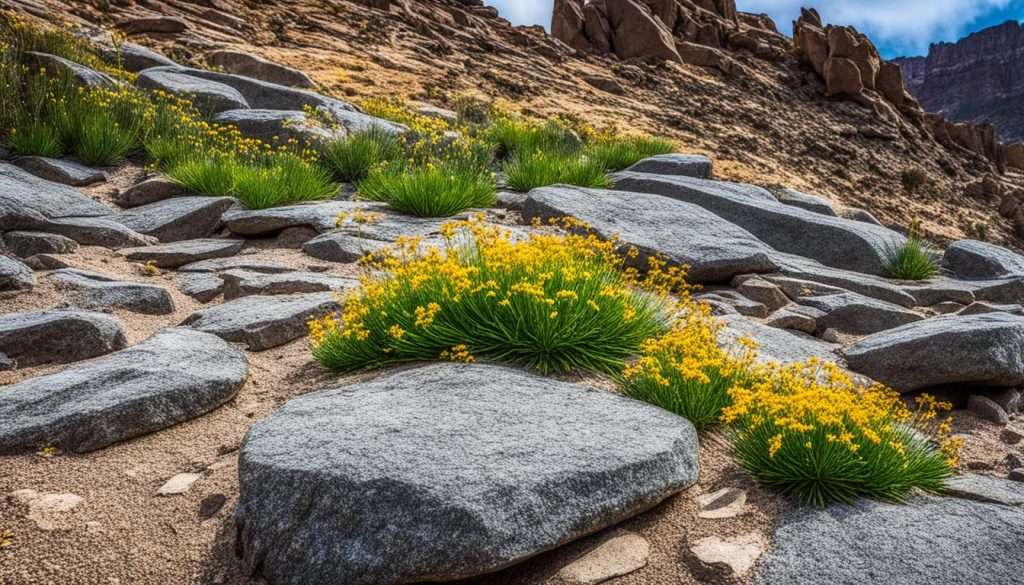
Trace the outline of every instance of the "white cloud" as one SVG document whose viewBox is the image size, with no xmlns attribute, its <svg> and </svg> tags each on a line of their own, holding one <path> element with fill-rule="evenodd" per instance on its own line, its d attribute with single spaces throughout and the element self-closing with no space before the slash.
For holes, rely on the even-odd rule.
<svg viewBox="0 0 1024 585">
<path fill-rule="evenodd" d="M 923 53 L 931 42 L 939 40 L 954 40 L 961 37 L 969 23 L 991 11 L 1008 7 L 1015 0 L 765 0 L 737 0 L 738 8 L 743 11 L 770 14 L 782 31 L 789 34 L 792 20 L 798 17 L 800 6 L 813 6 L 818 10 L 824 21 L 842 25 L 853 25 L 876 42 L 906 53 Z"/>
</svg>

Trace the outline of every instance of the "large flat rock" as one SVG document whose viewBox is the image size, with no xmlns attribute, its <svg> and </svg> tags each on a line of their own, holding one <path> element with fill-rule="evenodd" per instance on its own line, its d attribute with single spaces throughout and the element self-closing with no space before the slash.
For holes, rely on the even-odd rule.
<svg viewBox="0 0 1024 585">
<path fill-rule="evenodd" d="M 177 70 L 182 68 L 170 66 L 162 66 L 148 69 L 139 74 L 135 84 L 142 89 L 163 91 L 173 95 L 192 100 L 196 107 L 205 115 L 215 114 L 223 111 L 250 107 L 244 96 L 234 88 L 229 85 L 212 80 L 184 74 Z"/>
<path fill-rule="evenodd" d="M 1024 556 L 1019 553 L 1024 538 L 1024 509 L 952 498 L 918 497 L 903 505 L 866 501 L 853 506 L 835 506 L 828 508 L 799 508 L 785 513 L 779 523 L 772 548 L 763 559 L 754 585 L 862 585 L 868 583 L 899 585 L 1009 585 L 1020 583 L 1024 570 Z"/>
<path fill-rule="evenodd" d="M 879 333 L 865 338 L 843 351 L 851 369 L 902 392 L 948 384 L 974 384 L 990 386 L 1024 386 L 1024 318 L 1007 313 L 989 313 L 968 316 L 948 315 L 935 317 Z"/>
<path fill-rule="evenodd" d="M 900 286 L 900 281 L 894 281 L 878 276 L 826 266 L 814 260 L 790 254 L 779 253 L 772 257 L 780 267 L 780 272 L 786 276 L 815 282 L 836 287 L 907 308 L 913 307 L 919 304 L 914 294 Z"/>
<path fill-rule="evenodd" d="M 31 229 L 42 218 L 93 217 L 113 214 L 113 210 L 93 200 L 71 187 L 42 179 L 7 162 L 0 162 L 0 230 L 15 229 Z"/>
<path fill-rule="evenodd" d="M 335 276 L 320 273 L 300 271 L 274 274 L 257 273 L 241 270 L 235 275 L 236 271 L 232 270 L 222 273 L 225 285 L 223 291 L 226 300 L 253 295 L 274 295 L 336 291 L 355 288 L 360 284 L 357 278 Z"/>
<path fill-rule="evenodd" d="M 100 246 L 113 249 L 154 244 L 158 241 L 155 237 L 145 235 L 135 231 L 114 219 L 115 215 L 102 217 L 73 217 L 52 219 L 39 222 L 34 229 L 41 231 L 63 235 L 83 245 Z"/>
<path fill-rule="evenodd" d="M 53 374 L 38 377 L 3 388 L 0 404 L 0 453 L 18 453 L 50 446 L 74 452 L 87 452 L 162 429 L 204 414 L 231 399 L 247 378 L 247 362 L 243 353 L 215 336 L 188 329 L 173 328 L 162 331 L 138 345 Z"/>
<path fill-rule="evenodd" d="M 164 268 L 173 268 L 208 259 L 229 257 L 236 255 L 244 244 L 244 240 L 210 239 L 197 239 L 150 246 L 126 249 L 120 252 L 129 259 L 144 262 L 154 261 L 155 265 Z"/>
<path fill-rule="evenodd" d="M 175 312 L 175 305 L 168 291 L 163 287 L 151 284 L 118 280 L 112 277 L 98 273 L 74 269 L 61 269 L 50 273 L 50 277 L 61 288 L 68 291 L 68 295 L 74 305 L 87 309 L 121 309 L 142 314 L 155 315 L 165 315 Z"/>
<path fill-rule="evenodd" d="M 170 242 L 203 238 L 212 235 L 220 225 L 222 215 L 238 202 L 232 197 L 184 196 L 168 199 L 133 208 L 112 218 L 137 232 L 155 237 L 164 242 Z"/>
<path fill-rule="evenodd" d="M 127 343 L 120 322 L 110 314 L 65 310 L 51 310 L 36 312 L 7 314 L 0 316 L 0 369 L 22 368 L 46 364 L 62 364 L 95 357 L 124 348 Z"/>
<path fill-rule="evenodd" d="M 950 244 L 945 251 L 943 261 L 945 267 L 958 277 L 966 279 L 992 279 L 1016 277 L 1024 277 L 1024 257 L 1006 248 L 996 245 L 974 240 L 962 240 Z"/>
<path fill-rule="evenodd" d="M 797 303 L 819 310 L 824 314 L 816 320 L 820 333 L 832 328 L 838 332 L 853 335 L 868 335 L 922 320 L 922 316 L 903 307 L 851 292 L 843 292 L 835 294 L 815 295 L 798 298 Z"/>
<path fill-rule="evenodd" d="M 758 345 L 758 357 L 762 362 L 775 361 L 783 364 L 804 361 L 810 358 L 815 358 L 825 361 L 837 362 L 841 360 L 836 352 L 842 347 L 813 337 L 797 332 L 765 325 L 737 315 L 728 315 L 721 318 L 725 325 L 718 341 L 726 347 L 730 347 L 743 337 L 753 339 Z"/>
<path fill-rule="evenodd" d="M 706 179 L 711 179 L 713 171 L 713 161 L 704 155 L 682 154 L 672 153 L 652 156 L 641 160 L 625 170 L 632 172 L 666 175 L 675 175 Z"/>
<path fill-rule="evenodd" d="M 385 205 L 355 201 L 328 201 L 330 202 L 302 204 L 257 210 L 250 210 L 238 208 L 227 211 L 222 218 L 226 228 L 236 235 L 251 237 L 272 235 L 284 229 L 294 227 L 310 227 L 319 232 L 325 232 L 335 228 L 340 214 L 362 210 L 368 212 L 384 213 L 387 209 Z"/>
<path fill-rule="evenodd" d="M 641 252 L 636 261 L 641 268 L 645 267 L 649 256 L 662 254 L 672 264 L 689 266 L 688 280 L 697 283 L 725 281 L 738 274 L 769 272 L 777 268 L 771 259 L 772 249 L 745 230 L 695 205 L 655 195 L 617 191 L 555 186 L 533 189 L 527 196 L 522 209 L 524 221 L 571 216 L 588 223 L 597 234 L 606 238 L 617 234 L 624 246 L 634 246 Z"/>
<path fill-rule="evenodd" d="M 34 156 L 18 157 L 14 162 L 17 166 L 40 178 L 62 184 L 74 186 L 83 186 L 106 181 L 108 175 L 101 170 L 85 166 L 74 161 Z"/>
<path fill-rule="evenodd" d="M 197 311 L 184 320 L 182 325 L 217 335 L 229 341 L 243 343 L 252 351 L 259 351 L 279 346 L 306 335 L 308 319 L 339 309 L 334 294 L 325 292 L 321 293 L 263 296 L 247 296 L 219 305 Z"/>
<path fill-rule="evenodd" d="M 886 252 L 889 247 L 902 245 L 905 240 L 904 236 L 886 228 L 842 218 L 832 217 L 781 203 L 769 194 L 769 200 L 760 195 L 756 187 L 677 176 L 664 176 L 624 172 L 613 175 L 616 190 L 656 194 L 697 205 L 748 231 L 767 244 L 778 250 L 814 259 L 828 266 L 877 275 L 883 274 L 886 263 Z"/>
<path fill-rule="evenodd" d="M 693 484 L 698 476 L 697 435 L 688 421 L 649 405 L 623 397 L 498 366 L 440 364 L 389 374 L 368 382 L 299 397 L 251 428 L 240 451 L 240 494 L 236 517 L 243 561 L 274 585 L 377 585 L 450 580 L 491 572 L 624 520 Z"/>
</svg>

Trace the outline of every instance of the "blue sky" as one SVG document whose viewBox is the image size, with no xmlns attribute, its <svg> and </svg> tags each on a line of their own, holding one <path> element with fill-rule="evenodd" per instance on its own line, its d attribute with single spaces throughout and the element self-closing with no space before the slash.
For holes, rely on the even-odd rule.
<svg viewBox="0 0 1024 585">
<path fill-rule="evenodd" d="M 1011 19 L 1024 20 L 1024 0 L 737 0 L 737 7 L 742 11 L 770 14 L 784 34 L 791 34 L 791 21 L 798 17 L 800 6 L 812 6 L 817 8 L 826 22 L 853 25 L 870 36 L 886 58 L 904 55 L 926 54 L 930 42 L 953 41 L 969 33 Z M 484 0 L 487 4 L 497 7 L 502 15 L 516 24 L 540 24 L 548 28 L 550 21 L 552 0 Z"/>
</svg>

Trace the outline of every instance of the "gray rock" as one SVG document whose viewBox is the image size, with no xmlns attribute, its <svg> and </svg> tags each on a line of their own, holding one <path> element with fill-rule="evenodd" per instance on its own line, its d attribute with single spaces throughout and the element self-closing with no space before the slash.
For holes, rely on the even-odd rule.
<svg viewBox="0 0 1024 585">
<path fill-rule="evenodd" d="M 733 285 L 739 293 L 754 301 L 758 302 L 766 306 L 769 312 L 773 312 L 790 303 L 789 299 L 783 291 L 777 286 L 761 278 L 756 277 L 752 278 L 746 278 L 738 283 L 734 278 Z"/>
<path fill-rule="evenodd" d="M 357 224 L 350 220 L 345 222 L 337 229 L 311 239 L 302 245 L 303 251 L 308 255 L 321 260 L 344 263 L 357 261 L 365 255 L 375 253 L 389 247 L 401 236 L 422 238 L 419 248 L 444 247 L 445 241 L 440 234 L 440 229 L 444 224 L 461 217 L 437 219 L 420 218 L 389 212 L 380 214 L 379 218 L 371 223 Z"/>
<path fill-rule="evenodd" d="M 882 226 L 883 224 L 872 214 L 864 209 L 854 208 L 845 208 L 840 213 L 841 217 L 852 220 L 873 225 Z"/>
<path fill-rule="evenodd" d="M 966 279 L 992 279 L 1024 276 L 1024 257 L 1005 248 L 993 244 L 972 240 L 962 240 L 953 243 L 947 247 L 943 258 L 944 266 L 958 277 Z"/>
<path fill-rule="evenodd" d="M 974 291 L 977 287 L 965 282 L 941 277 L 937 277 L 929 281 L 919 284 L 904 286 L 903 290 L 914 297 L 917 306 L 931 306 L 947 302 L 952 302 L 964 305 L 969 305 L 975 301 Z"/>
<path fill-rule="evenodd" d="M 25 56 L 36 68 L 43 67 L 50 71 L 58 72 L 69 76 L 76 84 L 91 88 L 104 87 L 116 87 L 119 83 L 108 75 L 62 57 L 46 53 L 30 51 L 26 51 Z"/>
<path fill-rule="evenodd" d="M 427 104 L 423 104 L 415 108 L 416 113 L 428 117 L 440 119 L 455 125 L 459 120 L 459 114 L 455 111 Z"/>
<path fill-rule="evenodd" d="M 828 266 L 876 275 L 883 275 L 886 262 L 886 252 L 889 247 L 901 245 L 906 239 L 893 230 L 844 219 L 826 216 L 779 203 L 769 194 L 770 200 L 765 199 L 757 187 L 682 177 L 623 172 L 612 175 L 616 189 L 661 195 L 699 206 L 746 230 L 765 243 L 778 250 L 814 259 Z"/>
<path fill-rule="evenodd" d="M 182 292 L 202 303 L 206 303 L 211 301 L 217 297 L 223 291 L 224 283 L 223 279 L 217 274 L 209 272 L 192 272 L 180 274 L 177 279 L 177 285 Z"/>
<path fill-rule="evenodd" d="M 272 274 L 290 272 L 294 268 L 275 263 L 243 256 L 234 256 L 225 258 L 213 258 L 181 266 L 178 270 L 184 272 L 220 272 L 233 269 L 241 269 L 253 272 Z"/>
<path fill-rule="evenodd" d="M 181 184 L 169 178 L 157 176 L 142 181 L 116 194 L 114 200 L 117 204 L 127 208 L 143 206 L 183 195 L 188 191 Z"/>
<path fill-rule="evenodd" d="M 359 114 L 354 118 L 366 118 L 364 114 L 360 113 L 357 108 L 346 102 L 311 92 L 233 74 L 182 67 L 157 67 L 146 72 L 163 72 L 210 81 L 229 86 L 241 93 L 249 107 L 260 109 L 302 111 L 308 106 L 333 116 L 344 125 L 346 115 Z M 393 128 L 401 126 L 392 124 Z"/>
<path fill-rule="evenodd" d="M 279 346 L 306 335 L 308 319 L 339 309 L 334 295 L 330 293 L 306 294 L 263 296 L 248 296 L 195 312 L 183 321 L 182 325 L 217 335 L 229 341 L 245 343 L 251 351 L 259 351 Z"/>
<path fill-rule="evenodd" d="M 705 287 L 705 291 L 694 295 L 694 299 L 698 301 L 713 301 L 726 304 L 730 306 L 739 314 L 756 318 L 762 318 L 767 317 L 770 311 L 765 305 L 759 302 L 752 300 L 736 291 L 725 287 Z"/>
<path fill-rule="evenodd" d="M 112 218 L 137 232 L 155 237 L 164 243 L 208 237 L 220 227 L 222 214 L 238 202 L 233 197 L 183 196 L 156 202 L 131 209 Z"/>
<path fill-rule="evenodd" d="M 781 273 L 787 276 L 833 286 L 904 307 L 911 308 L 919 304 L 916 298 L 909 292 L 904 290 L 894 282 L 880 277 L 842 269 L 827 267 L 816 261 L 789 254 L 777 254 L 773 257 L 780 266 Z"/>
<path fill-rule="evenodd" d="M 847 348 L 844 353 L 851 369 L 902 392 L 949 384 L 977 384 L 989 386 L 1019 386 L 1024 384 L 1024 317 L 1000 313 L 970 316 L 948 315 L 935 317 L 872 335 Z"/>
<path fill-rule="evenodd" d="M 69 267 L 70 265 L 55 256 L 47 254 L 37 254 L 24 259 L 24 264 L 36 271 L 53 270 Z"/>
<path fill-rule="evenodd" d="M 356 201 L 331 201 L 319 203 L 302 204 L 258 210 L 250 210 L 239 208 L 228 210 L 222 217 L 225 227 L 233 233 L 242 236 L 251 237 L 272 235 L 286 228 L 302 226 L 309 226 L 321 232 L 325 232 L 334 229 L 337 223 L 339 214 L 361 210 L 377 213 L 383 213 L 388 210 L 385 205 Z"/>
<path fill-rule="evenodd" d="M 215 336 L 187 329 L 174 328 L 161 331 L 138 345 L 53 374 L 34 378 L 5 388 L 0 406 L 0 454 L 30 451 L 49 445 L 73 452 L 87 452 L 162 429 L 204 414 L 231 399 L 247 378 L 247 362 L 244 354 Z"/>
<path fill-rule="evenodd" d="M 688 279 L 695 283 L 727 281 L 735 275 L 771 271 L 777 268 L 771 259 L 773 250 L 746 231 L 697 206 L 655 195 L 569 187 L 546 187 L 531 190 L 521 212 L 525 221 L 571 216 L 589 223 L 599 236 L 608 237 L 618 233 L 624 246 L 635 246 L 641 253 L 634 261 L 642 268 L 646 268 L 648 256 L 662 254 L 673 265 L 689 265 Z"/>
<path fill-rule="evenodd" d="M 828 329 L 834 329 L 841 333 L 853 335 L 868 335 L 922 320 L 922 316 L 905 308 L 851 292 L 845 292 L 837 294 L 803 297 L 797 302 L 821 311 L 825 314 L 817 319 L 819 332 Z"/>
<path fill-rule="evenodd" d="M 62 288 L 73 292 L 70 297 L 73 304 L 84 309 L 120 309 L 148 315 L 164 315 L 174 313 L 175 307 L 172 298 L 166 289 L 156 285 L 134 282 L 120 281 L 106 275 L 74 269 L 62 269 L 51 273 L 50 277 Z"/>
<path fill-rule="evenodd" d="M 1024 570 L 1024 556 L 1019 554 L 1020 543 L 1024 541 L 1024 509 L 951 498 L 918 497 L 903 505 L 864 501 L 854 506 L 835 506 L 827 508 L 793 508 L 783 514 L 774 538 L 774 547 L 765 555 L 754 585 L 861 585 L 867 582 L 900 585 L 975 585 L 981 583 L 1008 585 L 1019 582 Z"/>
<path fill-rule="evenodd" d="M 1004 425 L 1008 424 L 1009 420 L 1007 412 L 997 403 L 986 396 L 976 395 L 971 395 L 968 400 L 967 409 L 979 417 L 999 425 Z"/>
<path fill-rule="evenodd" d="M 456 579 L 491 572 L 616 523 L 645 510 L 697 481 L 697 434 L 686 420 L 640 402 L 498 366 L 439 364 L 387 375 L 372 381 L 298 397 L 250 429 L 240 450 L 240 493 L 236 516 L 242 561 L 275 585 L 344 583 L 381 585 Z"/>
<path fill-rule="evenodd" d="M 136 246 L 145 246 L 157 243 L 158 239 L 137 232 L 110 217 L 74 217 L 45 220 L 37 224 L 33 229 L 62 235 L 70 238 L 83 245 L 104 247 L 114 249 Z"/>
<path fill-rule="evenodd" d="M 0 315 L 0 357 L 13 367 L 22 368 L 46 364 L 62 364 L 100 356 L 124 348 L 127 343 L 120 322 L 114 317 L 100 313 L 60 310 Z"/>
<path fill-rule="evenodd" d="M 35 279 L 31 269 L 20 261 L 0 253 L 0 291 L 7 291 L 28 290 L 34 287 L 35 283 Z"/>
<path fill-rule="evenodd" d="M 297 69 L 271 62 L 246 52 L 227 50 L 217 50 L 207 55 L 207 62 L 212 66 L 221 68 L 225 72 L 249 77 L 268 82 L 282 85 L 306 88 L 312 88 L 316 85 L 309 76 Z"/>
<path fill-rule="evenodd" d="M 958 313 L 967 307 L 959 303 L 948 301 L 926 307 L 937 314 L 947 314 Z M 984 311 L 988 313 L 992 311 Z"/>
<path fill-rule="evenodd" d="M 997 304 L 978 301 L 973 303 L 959 311 L 959 314 L 963 316 L 1001 312 L 1009 313 L 1017 315 L 1024 315 L 1024 307 L 1019 304 Z"/>
<path fill-rule="evenodd" d="M 151 90 L 161 90 L 170 94 L 192 100 L 196 107 L 204 114 L 209 115 L 224 111 L 249 108 L 249 104 L 240 92 L 230 86 L 216 81 L 179 73 L 177 67 L 154 67 L 141 72 L 135 82 L 139 88 Z"/>
<path fill-rule="evenodd" d="M 1015 468 L 1010 471 L 1007 476 L 1008 480 L 1018 482 L 1024 482 L 1024 468 Z"/>
<path fill-rule="evenodd" d="M 994 389 L 986 393 L 986 396 L 1000 406 L 1009 414 L 1013 414 L 1021 410 L 1024 405 L 1024 394 L 1019 390 L 1015 388 L 1003 388 L 999 389 Z"/>
<path fill-rule="evenodd" d="M 78 244 L 73 240 L 62 235 L 42 232 L 18 231 L 13 231 L 3 234 L 3 241 L 9 251 L 21 258 L 26 258 L 38 254 L 55 254 L 74 253 L 78 248 Z"/>
<path fill-rule="evenodd" d="M 83 186 L 106 181 L 108 177 L 105 172 L 85 166 L 73 161 L 35 156 L 25 156 L 15 159 L 14 164 L 26 171 L 40 178 L 62 184 L 74 186 Z"/>
<path fill-rule="evenodd" d="M 825 313 L 814 308 L 797 305 L 791 305 L 776 311 L 770 315 L 765 322 L 766 325 L 777 328 L 793 330 L 814 335 L 818 330 L 818 319 L 825 315 Z"/>
<path fill-rule="evenodd" d="M 828 216 L 838 217 L 836 210 L 828 200 L 820 196 L 803 193 L 789 188 L 784 188 L 776 192 L 779 201 L 784 204 L 802 208 L 806 210 Z"/>
<path fill-rule="evenodd" d="M 243 135 L 260 140 L 269 144 L 280 144 L 293 139 L 302 145 L 315 147 L 327 142 L 345 137 L 348 133 L 343 129 L 332 129 L 318 123 L 310 122 L 306 114 L 300 111 L 292 111 L 253 109 L 226 110 L 213 117 L 216 123 L 236 126 Z"/>
<path fill-rule="evenodd" d="M 839 362 L 839 357 L 836 352 L 841 346 L 825 342 L 807 335 L 761 324 L 739 316 L 726 316 L 721 319 L 725 325 L 719 337 L 720 344 L 730 348 L 740 337 L 749 337 L 758 343 L 758 359 L 763 362 L 776 361 L 782 363 L 789 363 L 803 361 L 813 357 L 826 361 Z"/>
<path fill-rule="evenodd" d="M 157 66 L 177 66 L 175 62 L 163 55 L 140 45 L 125 42 L 118 45 L 116 49 L 99 46 L 101 53 L 108 61 L 115 62 L 122 68 L 131 72 L 137 72 Z"/>
<path fill-rule="evenodd" d="M 1019 304 L 1024 298 L 1024 278 L 1011 278 L 992 281 L 974 281 L 971 283 L 978 287 L 973 290 L 976 300 L 1000 304 Z"/>
<path fill-rule="evenodd" d="M 152 261 L 160 268 L 172 268 L 208 259 L 235 256 L 244 244 L 244 240 L 208 239 L 191 240 L 123 250 L 120 252 L 129 259 L 145 262 Z"/>
<path fill-rule="evenodd" d="M 703 179 L 710 179 L 713 174 L 713 162 L 707 157 L 702 155 L 682 154 L 664 154 L 650 157 L 637 162 L 626 170 L 630 172 L 664 175 L 684 176 Z"/>
<path fill-rule="evenodd" d="M 232 271 L 228 271 L 223 274 L 225 285 L 223 292 L 226 300 L 253 295 L 273 295 L 335 291 L 350 289 L 359 285 L 359 279 L 334 276 L 310 272 L 291 272 L 279 274 L 269 274 L 249 273 L 238 279 L 230 278 Z"/>
<path fill-rule="evenodd" d="M 972 474 L 966 474 L 949 479 L 946 483 L 947 494 L 960 498 L 981 502 L 999 504 L 1007 506 L 1019 506 L 1024 507 L 1024 489 L 1016 483 L 995 477 Z"/>
<path fill-rule="evenodd" d="M 88 197 L 71 187 L 42 179 L 9 163 L 0 162 L 0 230 L 21 229 L 30 229 L 43 218 L 92 217 L 110 215 L 112 210 Z"/>
</svg>

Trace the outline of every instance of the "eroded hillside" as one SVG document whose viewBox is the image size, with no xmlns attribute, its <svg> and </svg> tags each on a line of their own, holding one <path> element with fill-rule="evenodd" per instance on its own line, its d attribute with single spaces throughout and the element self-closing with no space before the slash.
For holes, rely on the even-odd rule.
<svg viewBox="0 0 1024 585">
<path fill-rule="evenodd" d="M 654 133 L 676 140 L 684 149 L 714 156 L 722 177 L 767 186 L 784 186 L 822 194 L 843 205 L 867 208 L 885 223 L 899 227 L 920 219 L 926 232 L 940 240 L 979 235 L 980 229 L 990 241 L 1019 245 L 1012 220 L 998 216 L 999 196 L 967 187 L 997 169 L 988 159 L 955 145 L 941 146 L 924 126 L 877 114 L 874 109 L 840 98 L 826 98 L 825 83 L 791 51 L 765 58 L 745 49 L 729 49 L 730 72 L 682 63 L 650 62 L 579 53 L 534 27 L 513 27 L 489 8 L 474 0 L 376 1 L 371 8 L 357 2 L 293 0 L 255 3 L 232 0 L 110 2 L 102 8 L 82 2 L 3 0 L 7 4 L 51 21 L 65 19 L 75 26 L 111 26 L 128 17 L 177 17 L 182 22 L 131 29 L 130 40 L 158 48 L 179 60 L 205 66 L 204 55 L 215 47 L 238 47 L 305 71 L 325 90 L 350 99 L 402 96 L 447 105 L 461 95 L 500 100 L 528 114 L 577 116 L 597 126 L 612 125 Z M 741 15 L 741 30 L 753 28 L 773 46 L 790 46 L 789 39 L 771 31 L 764 19 Z M 909 168 L 921 168 L 929 183 L 911 197 L 904 190 L 900 175 Z"/>
</svg>

